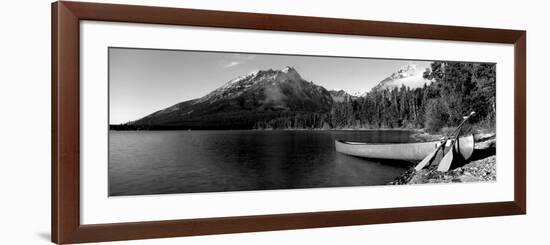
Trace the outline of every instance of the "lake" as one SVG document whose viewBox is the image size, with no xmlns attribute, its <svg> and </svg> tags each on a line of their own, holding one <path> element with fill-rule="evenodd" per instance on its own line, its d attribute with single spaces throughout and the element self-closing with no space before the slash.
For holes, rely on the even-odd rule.
<svg viewBox="0 0 550 245">
<path fill-rule="evenodd" d="M 211 192 L 308 188 L 385 185 L 407 170 L 409 163 L 372 160 L 348 156 L 335 152 L 334 139 L 370 142 L 411 142 L 411 132 L 400 130 L 361 131 L 337 130 L 255 131 L 117 131 L 110 130 L 109 135 L 109 196 Z"/>
</svg>

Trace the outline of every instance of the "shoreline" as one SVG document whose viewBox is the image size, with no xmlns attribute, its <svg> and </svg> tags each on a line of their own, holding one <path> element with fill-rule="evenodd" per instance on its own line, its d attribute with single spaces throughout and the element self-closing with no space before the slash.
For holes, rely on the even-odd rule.
<svg viewBox="0 0 550 245">
<path fill-rule="evenodd" d="M 415 134 L 420 133 L 425 133 L 424 129 L 416 128 L 347 128 L 325 129 L 319 128 L 309 129 L 299 128 L 277 129 L 111 129 L 110 127 L 109 131 L 408 131 L 415 132 Z"/>
<path fill-rule="evenodd" d="M 414 168 L 416 164 L 408 169 L 405 173 L 397 177 L 392 181 L 387 184 L 392 185 L 428 184 L 433 183 L 457 183 L 480 182 L 485 182 L 496 181 L 496 134 L 482 129 L 481 132 L 474 134 L 475 142 L 473 155 L 468 162 L 460 164 L 454 164 L 453 168 L 446 172 L 441 172 L 437 171 L 437 166 L 432 166 L 416 171 Z M 443 137 L 439 135 L 432 135 L 431 137 Z"/>
</svg>

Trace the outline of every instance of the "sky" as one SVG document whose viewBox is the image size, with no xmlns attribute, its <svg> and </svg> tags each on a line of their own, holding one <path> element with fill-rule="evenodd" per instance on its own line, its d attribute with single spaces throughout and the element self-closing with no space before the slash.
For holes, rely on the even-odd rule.
<svg viewBox="0 0 550 245">
<path fill-rule="evenodd" d="M 138 119 L 150 114 L 156 111 L 190 99 L 200 98 L 234 78 L 259 70 L 274 69 L 282 69 L 288 66 L 294 67 L 303 79 L 324 87 L 329 90 L 344 90 L 351 93 L 356 92 L 366 92 L 403 66 L 412 64 L 422 71 L 429 67 L 431 62 L 421 61 L 359 58 L 316 56 L 283 55 L 192 51 L 114 48 L 109 48 L 109 117 L 110 124 L 119 124 Z"/>
</svg>

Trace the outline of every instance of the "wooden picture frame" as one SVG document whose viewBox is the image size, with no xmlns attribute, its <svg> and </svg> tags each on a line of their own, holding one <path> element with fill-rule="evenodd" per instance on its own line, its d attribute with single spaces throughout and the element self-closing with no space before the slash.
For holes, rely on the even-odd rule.
<svg viewBox="0 0 550 245">
<path fill-rule="evenodd" d="M 278 15 L 169 8 L 59 1 L 52 4 L 52 87 L 52 104 L 51 207 L 51 227 L 52 241 L 59 244 L 200 235 L 312 228 L 447 219 L 526 214 L 526 31 L 419 24 Z M 514 191 L 514 201 L 505 202 L 430 206 L 284 214 L 142 222 L 89 225 L 82 225 L 80 221 L 80 135 L 79 49 L 79 23 L 84 20 L 177 25 L 299 32 L 442 40 L 514 44 L 514 83 L 515 87 L 514 110 L 515 114 Z"/>
</svg>

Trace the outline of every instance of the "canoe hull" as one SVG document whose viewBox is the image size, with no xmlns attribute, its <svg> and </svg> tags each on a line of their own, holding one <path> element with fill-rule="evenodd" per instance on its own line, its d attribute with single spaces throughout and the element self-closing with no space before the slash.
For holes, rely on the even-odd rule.
<svg viewBox="0 0 550 245">
<path fill-rule="evenodd" d="M 436 149 L 440 141 L 427 142 L 388 144 L 377 144 L 354 142 L 337 141 L 335 143 L 336 151 L 343 154 L 360 157 L 378 159 L 406 160 L 407 161 L 419 161 L 425 158 L 429 154 Z M 460 137 L 458 142 L 454 145 L 453 150 L 461 156 L 465 160 L 469 159 L 473 153 L 474 145 L 474 139 L 473 135 L 467 135 L 469 136 Z"/>
</svg>

